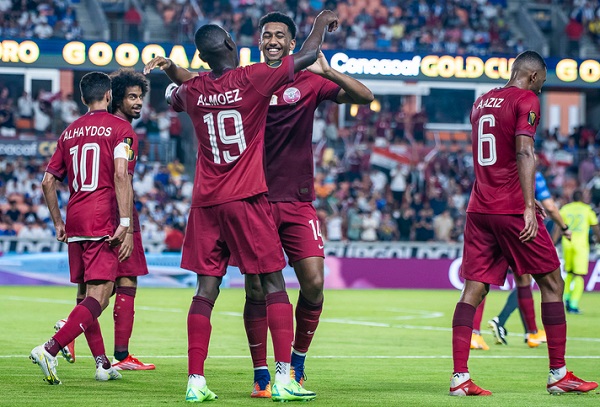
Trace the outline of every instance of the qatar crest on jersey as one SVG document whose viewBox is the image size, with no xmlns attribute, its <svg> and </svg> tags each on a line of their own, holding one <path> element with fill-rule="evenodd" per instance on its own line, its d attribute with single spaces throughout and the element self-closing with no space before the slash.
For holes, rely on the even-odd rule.
<svg viewBox="0 0 600 407">
<path fill-rule="evenodd" d="M 294 87 L 291 87 L 286 89 L 283 93 L 283 99 L 286 103 L 290 104 L 294 104 L 298 102 L 300 100 L 301 96 L 300 90 Z"/>
</svg>

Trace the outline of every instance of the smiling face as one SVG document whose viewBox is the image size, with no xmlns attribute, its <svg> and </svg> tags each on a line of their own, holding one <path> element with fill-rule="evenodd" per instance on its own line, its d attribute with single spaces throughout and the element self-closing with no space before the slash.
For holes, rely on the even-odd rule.
<svg viewBox="0 0 600 407">
<path fill-rule="evenodd" d="M 136 119 L 140 117 L 143 104 L 142 93 L 142 89 L 138 86 L 132 86 L 126 88 L 124 97 L 121 104 L 118 109 L 125 117 L 130 122 L 134 119 Z"/>
<path fill-rule="evenodd" d="M 262 29 L 259 47 L 264 57 L 266 62 L 280 61 L 285 56 L 289 55 L 291 51 L 295 48 L 296 42 L 291 36 L 288 27 L 285 23 L 271 22 L 264 25 Z"/>
</svg>

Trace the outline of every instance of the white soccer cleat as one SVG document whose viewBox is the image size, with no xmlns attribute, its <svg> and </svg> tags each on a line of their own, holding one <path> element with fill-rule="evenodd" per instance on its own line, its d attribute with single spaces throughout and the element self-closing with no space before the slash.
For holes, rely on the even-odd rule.
<svg viewBox="0 0 600 407">
<path fill-rule="evenodd" d="M 100 365 L 96 367 L 95 379 L 98 381 L 102 381 L 117 380 L 122 378 L 122 376 L 115 368 L 111 366 L 109 369 L 105 369 Z"/>
<path fill-rule="evenodd" d="M 56 368 L 58 364 L 57 358 L 49 354 L 45 349 L 43 345 L 39 345 L 32 350 L 29 357 L 33 363 L 39 365 L 44 375 L 44 379 L 48 384 L 53 385 L 57 385 L 61 384 L 61 382 L 57 375 Z"/>
<path fill-rule="evenodd" d="M 61 349 L 60 351 L 65 360 L 69 363 L 75 363 L 75 347 L 74 349 L 75 342 L 73 341 Z M 54 327 L 55 331 L 56 332 L 57 332 L 66 324 L 67 320 L 66 319 L 62 319 L 58 321 L 57 321 Z"/>
</svg>

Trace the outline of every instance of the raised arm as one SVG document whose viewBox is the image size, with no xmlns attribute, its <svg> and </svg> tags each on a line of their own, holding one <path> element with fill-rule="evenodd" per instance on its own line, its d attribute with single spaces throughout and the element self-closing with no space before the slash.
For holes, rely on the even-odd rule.
<svg viewBox="0 0 600 407">
<path fill-rule="evenodd" d="M 324 35 L 326 31 L 332 32 L 336 30 L 338 25 L 338 18 L 334 12 L 330 10 L 323 10 L 316 18 L 311 31 L 298 53 L 292 55 L 294 62 L 294 71 L 297 72 L 310 66 L 316 61 L 323 41 Z"/>
<path fill-rule="evenodd" d="M 341 103 L 368 104 L 374 100 L 374 95 L 366 86 L 357 80 L 347 75 L 341 73 L 330 67 L 323 53 L 319 50 L 317 61 L 306 69 L 309 71 L 319 75 L 335 83 L 341 87 L 341 89 L 337 96 L 336 102 Z"/>
<path fill-rule="evenodd" d="M 534 142 L 532 137 L 522 135 L 516 136 L 516 160 L 520 184 L 525 204 L 525 209 L 523 214 L 525 225 L 520 234 L 520 240 L 525 243 L 531 241 L 536 237 L 538 229 L 538 225 L 536 217 L 536 209 L 534 196 L 535 174 L 535 165 Z"/>
<path fill-rule="evenodd" d="M 42 182 L 42 188 L 46 204 L 49 210 L 52 221 L 53 221 L 56 232 L 56 239 L 62 242 L 67 242 L 67 238 L 65 226 L 59 207 L 58 202 L 56 183 L 60 181 L 52 174 L 48 172 L 45 172 Z"/>
<path fill-rule="evenodd" d="M 174 63 L 171 59 L 160 56 L 157 56 L 147 63 L 143 69 L 143 73 L 147 75 L 149 73 L 155 68 L 158 68 L 164 71 L 170 79 L 173 82 L 179 86 L 180 85 L 190 79 L 198 75 L 198 73 L 191 72 L 184 68 L 180 67 Z"/>
</svg>

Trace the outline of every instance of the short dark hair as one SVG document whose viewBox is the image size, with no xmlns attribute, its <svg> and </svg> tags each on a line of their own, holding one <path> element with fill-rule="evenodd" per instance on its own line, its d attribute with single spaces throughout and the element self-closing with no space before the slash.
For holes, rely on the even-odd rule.
<svg viewBox="0 0 600 407">
<path fill-rule="evenodd" d="M 540 54 L 535 51 L 528 50 L 521 53 L 517 56 L 513 64 L 514 67 L 519 68 L 523 65 L 528 65 L 537 69 L 543 69 L 547 68 L 544 58 Z"/>
<path fill-rule="evenodd" d="M 296 39 L 297 27 L 295 23 L 292 18 L 285 14 L 278 12 L 271 12 L 262 17 L 259 21 L 259 28 L 262 32 L 263 27 L 268 23 L 282 23 L 287 25 L 289 33 L 291 34 L 291 38 Z"/>
<path fill-rule="evenodd" d="M 583 199 L 583 192 L 580 190 L 575 190 L 573 193 L 573 201 L 577 201 L 576 202 L 584 200 Z"/>
<path fill-rule="evenodd" d="M 82 77 L 80 84 L 80 91 L 85 104 L 88 105 L 94 102 L 101 101 L 106 93 L 111 90 L 111 79 L 107 74 L 100 72 L 90 72 Z"/>
<path fill-rule="evenodd" d="M 226 33 L 224 29 L 215 24 L 207 24 L 196 30 L 194 41 L 197 49 L 200 53 L 200 57 L 205 61 L 206 56 L 214 55 L 214 53 L 226 38 Z"/>
<path fill-rule="evenodd" d="M 139 86 L 142 92 L 142 98 L 147 94 L 149 86 L 148 81 L 142 73 L 137 72 L 130 68 L 122 68 L 112 73 L 110 76 L 112 84 L 112 111 L 115 112 L 122 104 L 122 102 L 125 97 L 126 89 L 129 87 Z"/>
</svg>

